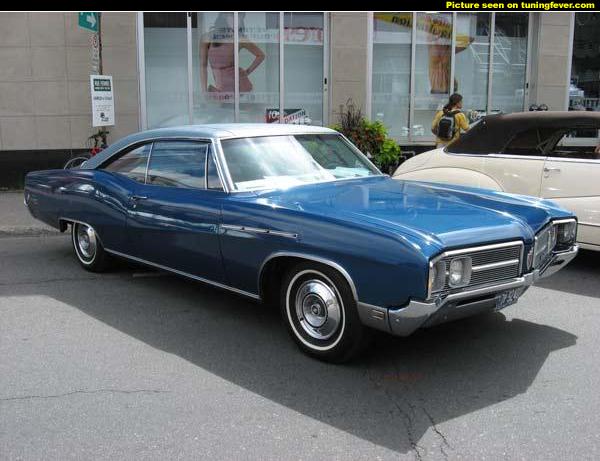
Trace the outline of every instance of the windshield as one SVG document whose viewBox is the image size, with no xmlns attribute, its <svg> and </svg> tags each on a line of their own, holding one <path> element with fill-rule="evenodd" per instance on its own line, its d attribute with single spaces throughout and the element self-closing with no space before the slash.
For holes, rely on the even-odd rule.
<svg viewBox="0 0 600 461">
<path fill-rule="evenodd" d="M 244 191 L 273 188 L 283 188 L 303 184 L 377 175 L 382 174 L 337 134 L 307 134 L 298 135 L 268 136 L 230 139 L 221 141 L 224 155 L 235 189 Z"/>
</svg>

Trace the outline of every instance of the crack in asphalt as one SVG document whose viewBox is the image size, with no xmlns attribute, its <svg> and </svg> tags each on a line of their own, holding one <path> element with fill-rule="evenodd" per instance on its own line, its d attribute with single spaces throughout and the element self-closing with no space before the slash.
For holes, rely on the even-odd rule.
<svg viewBox="0 0 600 461">
<path fill-rule="evenodd" d="M 366 373 L 368 378 L 373 384 L 376 389 L 382 389 L 384 394 L 393 405 L 403 418 L 403 423 L 409 443 L 417 461 L 423 461 L 423 457 L 421 453 L 422 447 L 419 446 L 415 440 L 413 429 L 413 419 L 396 400 L 389 390 L 373 379 L 370 370 L 366 369 Z M 414 407 L 405 399 L 402 400 L 410 406 L 413 414 L 414 414 Z"/>
<path fill-rule="evenodd" d="M 163 390 L 149 389 L 129 390 L 115 389 L 105 388 L 107 389 L 85 390 L 77 390 L 61 394 L 47 395 L 30 395 L 14 397 L 10 397 L 0 398 L 0 402 L 25 400 L 40 399 L 49 399 L 66 397 L 77 394 L 92 394 L 107 393 L 124 394 L 147 393 L 167 393 L 171 391 Z"/>
<path fill-rule="evenodd" d="M 449 459 L 448 455 L 444 449 L 444 445 L 451 450 L 453 450 L 452 446 L 449 443 L 446 437 L 439 429 L 434 419 L 424 406 L 421 407 L 423 411 L 428 418 L 431 424 L 433 430 L 440 438 L 442 442 L 442 445 L 440 445 L 440 450 L 445 459 Z"/>
</svg>

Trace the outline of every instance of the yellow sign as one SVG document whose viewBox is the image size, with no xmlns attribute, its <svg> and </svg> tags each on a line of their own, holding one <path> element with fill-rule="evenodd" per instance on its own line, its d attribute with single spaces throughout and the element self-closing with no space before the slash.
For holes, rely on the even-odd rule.
<svg viewBox="0 0 600 461">
<path fill-rule="evenodd" d="M 418 14 L 417 29 L 423 31 L 440 38 L 452 40 L 452 23 L 442 16 L 429 14 Z M 413 12 L 399 12 L 397 13 L 375 13 L 374 16 L 375 19 L 399 25 L 412 29 L 413 23 Z M 461 51 L 470 45 L 474 38 L 464 34 L 456 34 L 456 47 L 457 51 Z"/>
</svg>

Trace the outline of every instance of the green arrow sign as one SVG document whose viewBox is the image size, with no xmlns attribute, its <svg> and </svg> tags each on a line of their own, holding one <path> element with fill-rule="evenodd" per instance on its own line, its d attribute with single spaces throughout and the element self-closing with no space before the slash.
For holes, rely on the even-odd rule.
<svg viewBox="0 0 600 461">
<path fill-rule="evenodd" d="M 94 32 L 98 32 L 98 13 L 94 12 L 79 12 L 79 18 L 78 25 L 82 28 Z"/>
</svg>

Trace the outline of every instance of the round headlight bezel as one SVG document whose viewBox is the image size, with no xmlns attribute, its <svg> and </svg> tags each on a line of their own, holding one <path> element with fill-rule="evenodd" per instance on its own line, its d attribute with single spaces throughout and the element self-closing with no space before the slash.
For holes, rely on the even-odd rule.
<svg viewBox="0 0 600 461">
<path fill-rule="evenodd" d="M 461 257 L 453 258 L 448 266 L 447 277 L 448 285 L 452 288 L 460 288 L 469 285 L 472 273 L 472 259 L 468 256 L 463 256 Z M 453 278 L 454 275 L 458 276 Z"/>
</svg>

